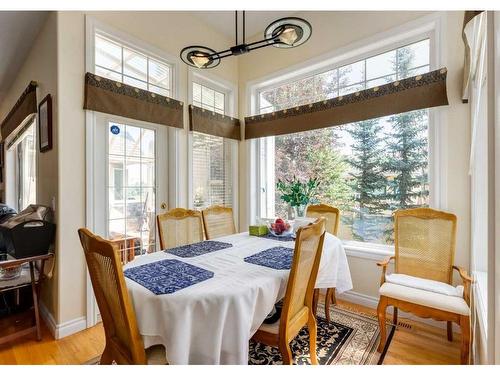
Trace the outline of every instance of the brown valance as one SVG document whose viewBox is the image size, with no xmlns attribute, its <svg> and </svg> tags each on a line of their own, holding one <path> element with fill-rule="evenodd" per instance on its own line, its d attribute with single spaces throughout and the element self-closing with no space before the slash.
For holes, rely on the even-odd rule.
<svg viewBox="0 0 500 375">
<path fill-rule="evenodd" d="M 287 134 L 340 125 L 421 109 L 444 105 L 448 104 L 446 85 L 447 69 L 443 68 L 431 72 L 346 95 L 297 107 L 245 118 L 245 139 Z"/>
<path fill-rule="evenodd" d="M 470 30 L 473 23 L 474 18 L 485 11 L 464 11 L 464 19 L 462 31 L 462 37 L 464 44 L 465 48 L 464 63 L 463 75 L 462 96 L 462 103 L 468 103 L 469 93 L 469 87 L 470 81 L 474 72 L 472 71 L 475 67 L 475 63 L 476 62 L 472 63 L 473 56 L 471 56 L 472 53 L 467 34 L 467 32 L 471 32 L 473 30 Z M 477 60 L 477 55 L 473 57 Z"/>
<path fill-rule="evenodd" d="M 128 85 L 90 73 L 86 73 L 85 78 L 85 88 L 84 109 L 117 115 L 133 119 L 165 125 L 178 128 L 183 128 L 183 103 L 174 99 Z"/>
<path fill-rule="evenodd" d="M 0 130 L 2 139 L 5 139 L 25 122 L 26 118 L 37 113 L 37 106 L 36 91 L 37 83 L 32 80 L 0 125 Z"/>
<path fill-rule="evenodd" d="M 239 119 L 224 115 L 195 106 L 190 105 L 189 110 L 190 130 L 202 133 L 231 139 L 240 140 L 241 138 L 240 123 Z"/>
</svg>

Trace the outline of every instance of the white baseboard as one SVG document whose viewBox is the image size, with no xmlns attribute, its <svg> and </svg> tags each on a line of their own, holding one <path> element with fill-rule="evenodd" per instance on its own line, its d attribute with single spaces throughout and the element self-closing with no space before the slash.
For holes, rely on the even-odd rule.
<svg viewBox="0 0 500 375">
<path fill-rule="evenodd" d="M 379 298 L 374 296 L 364 294 L 351 290 L 338 295 L 338 298 L 342 300 L 371 308 L 376 309 L 378 304 Z M 403 311 L 399 311 L 398 314 L 399 317 L 415 321 L 446 330 L 446 322 L 437 321 L 430 319 L 421 318 L 417 316 L 407 313 Z M 453 331 L 459 333 L 460 329 L 458 325 L 453 324 Z M 392 313 L 389 309 L 388 313 Z"/>
<path fill-rule="evenodd" d="M 43 303 L 40 303 L 40 314 L 43 320 L 44 320 L 52 335 L 56 340 L 73 334 L 83 330 L 87 328 L 86 318 L 84 317 L 77 318 L 63 323 L 57 324 L 53 316 L 46 307 Z"/>
</svg>

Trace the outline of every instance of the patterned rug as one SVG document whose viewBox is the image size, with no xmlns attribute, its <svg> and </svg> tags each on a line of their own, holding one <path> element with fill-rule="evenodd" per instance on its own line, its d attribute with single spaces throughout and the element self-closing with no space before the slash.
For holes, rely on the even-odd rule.
<svg viewBox="0 0 500 375">
<path fill-rule="evenodd" d="M 317 356 L 320 365 L 371 365 L 382 364 L 386 352 L 391 342 L 395 327 L 387 321 L 387 342 L 383 352 L 378 354 L 377 349 L 380 333 L 376 317 L 336 306 L 331 306 L 331 322 L 327 322 L 324 315 L 324 305 L 319 302 L 317 321 Z M 249 365 L 279 365 L 283 363 L 279 349 L 250 341 Z M 291 343 L 291 348 L 295 363 L 299 365 L 310 365 L 309 348 L 309 337 L 307 328 L 304 328 Z M 96 358 L 84 364 L 99 364 L 100 358 Z"/>
<path fill-rule="evenodd" d="M 334 306 L 331 307 L 331 322 L 327 322 L 324 316 L 324 305 L 319 303 L 317 321 L 317 356 L 320 365 L 370 365 L 381 364 L 392 339 L 392 324 L 388 323 L 387 327 L 388 337 L 386 347 L 382 354 L 376 351 L 380 333 L 376 317 Z M 282 358 L 279 349 L 250 341 L 249 364 L 256 365 L 277 365 L 282 364 Z M 291 349 L 295 364 L 310 364 L 309 349 L 309 333 L 305 327 L 291 343 Z"/>
</svg>

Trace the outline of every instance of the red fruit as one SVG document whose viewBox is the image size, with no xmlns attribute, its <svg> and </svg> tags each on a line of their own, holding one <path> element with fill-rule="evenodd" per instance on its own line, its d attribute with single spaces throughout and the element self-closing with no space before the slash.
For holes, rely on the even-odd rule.
<svg viewBox="0 0 500 375">
<path fill-rule="evenodd" d="M 277 219 L 276 219 L 275 223 L 278 224 L 284 224 L 284 220 L 280 218 L 279 218 Z"/>
</svg>

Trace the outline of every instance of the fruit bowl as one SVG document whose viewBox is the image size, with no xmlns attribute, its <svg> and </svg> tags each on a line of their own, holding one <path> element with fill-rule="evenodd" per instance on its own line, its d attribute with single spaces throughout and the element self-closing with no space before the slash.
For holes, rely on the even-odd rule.
<svg viewBox="0 0 500 375">
<path fill-rule="evenodd" d="M 271 235 L 278 237 L 285 237 L 289 236 L 294 233 L 293 232 L 293 228 L 287 221 L 280 218 L 277 218 L 274 223 L 269 223 L 268 226 L 269 231 Z"/>
</svg>

